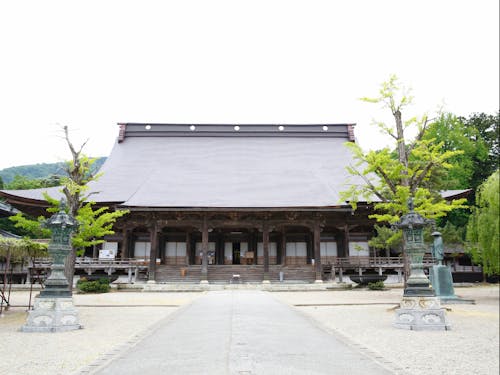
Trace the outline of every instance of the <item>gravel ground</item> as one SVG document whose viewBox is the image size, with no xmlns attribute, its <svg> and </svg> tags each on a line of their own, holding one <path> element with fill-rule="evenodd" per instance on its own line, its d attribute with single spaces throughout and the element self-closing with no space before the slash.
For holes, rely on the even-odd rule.
<svg viewBox="0 0 500 375">
<path fill-rule="evenodd" d="M 499 285 L 462 288 L 456 288 L 456 294 L 462 297 L 476 299 L 476 305 L 445 305 L 449 310 L 447 316 L 452 325 L 452 331 L 409 331 L 396 329 L 391 326 L 394 316 L 393 308 L 401 297 L 402 289 L 394 289 L 380 292 L 361 290 L 306 293 L 273 293 L 277 298 L 292 305 L 302 304 L 311 305 L 331 304 L 334 306 L 298 306 L 297 309 L 352 343 L 362 346 L 396 364 L 411 374 L 424 374 L 422 373 L 463 375 L 478 374 L 499 374 Z M 388 305 L 344 305 L 351 303 L 380 303 L 387 301 Z"/>
<path fill-rule="evenodd" d="M 499 286 L 456 287 L 456 295 L 477 300 L 477 305 L 446 305 L 453 331 L 439 332 L 418 332 L 395 329 L 391 326 L 394 313 L 391 309 L 398 303 L 402 294 L 401 288 L 384 291 L 350 290 L 334 290 L 326 292 L 273 292 L 274 297 L 290 305 L 309 305 L 295 307 L 300 311 L 352 344 L 367 348 L 406 370 L 410 374 L 432 373 L 437 374 L 499 374 Z M 148 329 L 169 316 L 181 306 L 186 304 L 203 293 L 156 293 L 117 292 L 101 295 L 75 295 L 74 299 L 80 314 L 80 320 L 86 329 L 61 333 L 22 333 L 17 330 L 24 324 L 26 318 L 25 307 L 11 307 L 0 320 L 0 374 L 38 374 L 70 374 L 78 372 L 124 343 L 137 341 Z M 11 300 L 12 305 L 27 304 L 28 292 L 13 292 Z"/>
<path fill-rule="evenodd" d="M 197 297 L 200 293 L 146 293 L 122 292 L 97 295 L 74 295 L 74 301 L 80 314 L 80 323 L 84 325 L 84 329 L 75 331 L 58 333 L 24 333 L 17 331 L 26 321 L 26 308 L 12 307 L 0 319 L 0 375 L 27 375 L 70 374 L 92 363 L 121 343 L 137 340 L 138 335 L 179 308 L 165 305 L 183 305 Z M 28 292 L 12 292 L 11 305 L 28 304 Z"/>
</svg>

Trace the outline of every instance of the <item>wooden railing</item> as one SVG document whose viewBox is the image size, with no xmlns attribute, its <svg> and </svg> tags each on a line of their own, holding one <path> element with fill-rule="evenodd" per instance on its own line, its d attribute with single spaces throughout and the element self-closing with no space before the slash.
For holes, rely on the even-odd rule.
<svg viewBox="0 0 500 375">
<path fill-rule="evenodd" d="M 369 257 L 358 256 L 354 257 L 334 257 L 330 258 L 328 262 L 323 262 L 324 266 L 329 264 L 337 268 L 362 267 L 366 267 L 399 268 L 404 266 L 404 257 Z M 423 262 L 424 266 L 431 266 L 435 264 L 434 259 L 430 256 L 424 256 Z"/>
</svg>

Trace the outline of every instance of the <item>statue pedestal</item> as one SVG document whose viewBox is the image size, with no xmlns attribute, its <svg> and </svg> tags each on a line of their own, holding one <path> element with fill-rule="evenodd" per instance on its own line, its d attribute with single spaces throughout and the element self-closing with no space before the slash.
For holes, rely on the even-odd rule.
<svg viewBox="0 0 500 375">
<path fill-rule="evenodd" d="M 395 318 L 394 327 L 402 329 L 413 330 L 451 330 L 451 326 L 446 319 L 445 309 L 441 308 L 439 299 L 437 297 L 429 296 L 404 296 L 400 304 L 400 308 L 395 310 L 396 315 Z"/>
<path fill-rule="evenodd" d="M 448 266 L 440 265 L 435 265 L 430 269 L 429 276 L 433 289 L 438 297 L 442 303 L 451 304 L 473 304 L 476 302 L 474 300 L 466 299 L 461 298 L 455 295 L 454 291 L 453 282 L 451 271 Z"/>
<path fill-rule="evenodd" d="M 442 265 L 434 265 L 431 269 L 429 275 L 430 281 L 432 285 L 433 289 L 438 297 L 451 298 L 457 298 L 454 292 L 453 281 L 450 269 L 446 266 Z"/>
<path fill-rule="evenodd" d="M 75 330 L 84 328 L 79 323 L 78 312 L 73 303 L 73 299 L 70 297 L 56 297 L 42 298 L 38 296 L 35 298 L 34 309 L 29 311 L 29 313 L 26 324 L 19 329 L 23 332 L 59 332 Z"/>
</svg>

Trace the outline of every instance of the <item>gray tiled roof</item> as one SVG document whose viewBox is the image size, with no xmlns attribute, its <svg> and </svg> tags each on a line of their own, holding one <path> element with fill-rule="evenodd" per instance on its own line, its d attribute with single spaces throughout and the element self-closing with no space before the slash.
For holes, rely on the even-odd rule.
<svg viewBox="0 0 500 375">
<path fill-rule="evenodd" d="M 351 158 L 350 151 L 342 144 L 347 140 L 336 138 L 229 138 L 215 137 L 193 138 L 174 137 L 158 138 L 138 138 L 128 138 L 116 145 L 102 169 L 104 173 L 100 180 L 91 187 L 101 193 L 93 197 L 100 201 L 119 201 L 128 206 L 171 207 L 321 207 L 339 204 L 339 191 L 346 189 L 343 185 L 347 176 L 345 168 Z"/>
</svg>

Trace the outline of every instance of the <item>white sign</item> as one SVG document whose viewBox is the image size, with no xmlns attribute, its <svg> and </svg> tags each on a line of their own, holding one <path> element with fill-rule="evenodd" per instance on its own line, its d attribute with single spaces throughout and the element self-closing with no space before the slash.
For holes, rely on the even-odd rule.
<svg viewBox="0 0 500 375">
<path fill-rule="evenodd" d="M 101 249 L 103 250 L 99 250 L 99 259 L 114 259 L 115 257 L 115 251 L 112 249 Z"/>
</svg>

